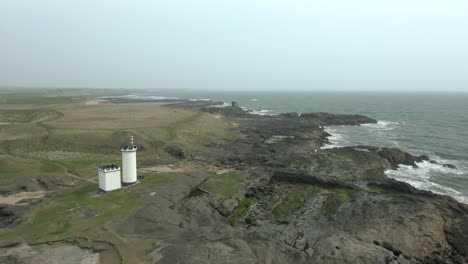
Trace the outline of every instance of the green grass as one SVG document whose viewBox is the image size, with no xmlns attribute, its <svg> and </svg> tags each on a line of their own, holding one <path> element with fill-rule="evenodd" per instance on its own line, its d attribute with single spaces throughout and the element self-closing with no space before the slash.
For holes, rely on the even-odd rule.
<svg viewBox="0 0 468 264">
<path fill-rule="evenodd" d="M 47 130 L 43 127 L 40 126 L 36 123 L 24 123 L 26 124 L 4 125 L 0 125 L 0 148 L 3 142 L 13 140 L 25 140 L 33 138 L 43 137 L 47 135 Z"/>
<path fill-rule="evenodd" d="M 354 178 L 352 176 L 346 175 L 337 175 L 336 178 L 341 181 L 352 181 Z"/>
<path fill-rule="evenodd" d="M 118 156 L 103 156 L 96 157 L 96 155 L 89 155 L 89 157 L 84 157 L 87 159 L 76 159 L 60 160 L 55 162 L 66 168 L 68 172 L 79 176 L 85 178 L 89 178 L 96 177 L 97 173 L 97 167 L 102 165 L 114 163 L 115 164 L 120 164 L 121 162 Z"/>
<path fill-rule="evenodd" d="M 92 193 L 97 192 L 97 185 L 91 184 L 70 192 L 64 192 L 44 202 L 34 209 L 31 219 L 12 231 L 2 235 L 2 238 L 20 236 L 31 242 L 35 242 L 59 239 L 75 234 L 91 230 L 92 228 L 101 227 L 109 221 L 119 219 L 127 215 L 140 205 L 140 195 L 124 189 L 104 195 L 96 197 L 92 197 Z M 86 211 L 97 211 L 96 215 L 89 218 L 85 216 Z"/>
<path fill-rule="evenodd" d="M 299 169 L 307 169 L 307 168 L 309 164 L 309 162 L 305 160 L 294 160 L 290 162 L 289 166 L 290 168 Z"/>
<path fill-rule="evenodd" d="M 340 188 L 336 188 L 338 189 L 331 189 L 332 191 L 323 205 L 321 209 L 321 213 L 326 216 L 331 217 L 334 215 L 342 204 L 353 201 L 357 196 L 358 195 L 358 191 L 350 189 Z"/>
<path fill-rule="evenodd" d="M 207 191 L 212 193 L 220 197 L 225 198 L 229 197 L 235 193 L 239 185 L 243 178 L 239 173 L 235 172 L 229 172 L 222 174 L 211 174 L 209 178 L 205 184 L 202 188 Z"/>
<path fill-rule="evenodd" d="M 63 116 L 63 114 L 57 111 L 50 109 L 0 109 L 0 122 L 15 123 L 25 123 L 37 121 L 46 121 L 55 119 Z"/>
<path fill-rule="evenodd" d="M 177 139 L 178 135 L 178 130 L 183 127 L 188 126 L 189 126 L 195 122 L 200 118 L 203 113 L 201 112 L 197 112 L 199 113 L 194 113 L 194 114 L 176 122 L 172 124 L 167 127 L 167 135 L 166 139 L 169 141 L 173 141 Z"/>
<path fill-rule="evenodd" d="M 222 139 L 232 137 L 231 124 L 215 118 L 209 114 L 154 105 L 135 106 L 121 105 L 87 105 L 72 97 L 47 97 L 44 91 L 36 92 L 24 92 L 20 93 L 0 94 L 0 130 L 0 183 L 7 183 L 20 176 L 64 175 L 66 170 L 85 178 L 97 177 L 96 165 L 113 162 L 120 163 L 120 145 L 128 142 L 130 135 L 134 135 L 137 144 L 145 147 L 138 152 L 139 165 L 150 166 L 159 158 L 169 155 L 163 151 L 161 140 L 169 141 L 182 146 L 189 151 L 203 151 L 207 149 L 201 145 Z M 65 191 L 43 202 L 27 214 L 30 220 L 11 230 L 0 230 L 0 241 L 22 235 L 28 242 L 48 241 L 73 236 L 83 236 L 91 239 L 106 240 L 116 245 L 127 263 L 141 263 L 142 257 L 155 247 L 154 241 L 128 238 L 122 239 L 109 232 L 104 228 L 106 224 L 122 218 L 142 205 L 141 194 L 144 189 L 178 182 L 178 174 L 164 173 L 145 174 L 140 184 L 101 196 L 90 195 L 96 190 L 96 185 L 86 185 L 71 191 Z M 236 172 L 225 175 L 213 176 L 207 185 L 219 188 L 212 192 L 222 196 L 228 196 L 235 192 L 242 178 Z M 81 184 L 88 184 L 82 180 Z"/>
<path fill-rule="evenodd" d="M 7 99 L 18 104 L 20 100 L 37 99 L 34 106 L 0 104 L 0 183 L 8 182 L 19 176 L 30 176 L 35 177 L 44 175 L 64 173 L 65 170 L 85 178 L 96 178 L 96 166 L 113 162 L 120 164 L 120 146 L 128 142 L 130 135 L 134 135 L 138 145 L 143 146 L 138 152 L 139 166 L 153 166 L 158 159 L 170 156 L 164 151 L 162 139 L 182 146 L 190 153 L 206 151 L 205 144 L 232 137 L 231 124 L 205 113 L 152 105 L 129 106 L 125 105 L 85 105 L 72 98 L 62 101 L 63 104 L 56 104 L 59 97 L 47 97 L 47 92 L 41 90 L 35 93 L 30 91 L 0 95 L 5 103 Z M 46 107 L 36 105 L 50 104 Z"/>
<path fill-rule="evenodd" d="M 206 113 L 196 112 L 194 114 L 186 118 L 167 127 L 166 128 L 166 137 L 163 139 L 170 142 L 181 145 L 189 151 L 203 151 L 207 150 L 202 146 L 209 142 L 213 142 L 219 140 L 229 138 L 233 136 L 230 130 L 231 125 L 230 125 L 224 121 L 213 118 L 212 116 Z"/>
<path fill-rule="evenodd" d="M 176 183 L 178 178 L 178 174 L 176 173 L 144 173 L 146 174 L 141 174 L 139 175 L 144 177 L 144 179 L 141 183 L 141 184 L 137 185 L 138 188 L 149 186 L 159 186 L 168 184 L 172 184 Z"/>
<path fill-rule="evenodd" d="M 153 241 L 137 239 L 131 239 L 127 242 L 123 241 L 112 234 L 101 229 L 107 224 L 123 218 L 142 205 L 141 189 L 148 187 L 153 188 L 177 182 L 178 173 L 155 173 L 146 175 L 138 185 L 108 193 L 104 195 L 96 195 L 98 187 L 94 184 L 87 185 L 70 191 L 64 191 L 38 205 L 29 215 L 30 219 L 14 229 L 5 229 L 0 231 L 0 242 L 20 236 L 30 243 L 58 240 L 76 236 L 99 240 L 109 241 L 116 245 L 119 249 L 127 263 L 139 263 L 155 246 Z"/>
<path fill-rule="evenodd" d="M 43 94 L 37 93 L 12 93 L 10 94 L 4 94 L 0 95 L 0 104 L 16 104 L 39 105 L 62 104 L 76 103 L 80 101 L 78 99 L 70 97 L 52 96 L 47 96 Z"/>
<path fill-rule="evenodd" d="M 271 210 L 271 214 L 275 220 L 282 222 L 287 220 L 292 213 L 293 213 L 302 207 L 305 203 L 309 197 L 305 195 L 302 193 L 292 193 L 287 196 L 284 200 L 280 202 Z"/>
<path fill-rule="evenodd" d="M 45 160 L 38 160 L 19 157 L 12 156 L 8 155 L 0 155 L 0 183 L 7 183 L 12 181 L 16 178 L 26 176 L 42 176 L 52 174 L 64 174 L 64 169 L 56 164 L 52 162 Z"/>
<path fill-rule="evenodd" d="M 269 213 L 269 217 L 276 221 L 281 222 L 287 222 L 290 216 L 299 209 L 304 206 L 305 202 L 311 197 L 317 194 L 321 190 L 318 186 L 311 184 L 304 184 L 299 183 L 295 184 L 292 184 L 292 188 L 288 190 L 288 192 L 284 194 L 279 194 L 279 196 L 273 197 L 272 201 L 268 207 Z"/>
<path fill-rule="evenodd" d="M 233 215 L 228 218 L 228 223 L 232 226 L 234 226 L 238 220 L 240 218 L 244 217 L 248 211 L 252 202 L 254 198 L 244 198 L 239 204 L 239 205 L 235 210 L 233 213 Z"/>
</svg>

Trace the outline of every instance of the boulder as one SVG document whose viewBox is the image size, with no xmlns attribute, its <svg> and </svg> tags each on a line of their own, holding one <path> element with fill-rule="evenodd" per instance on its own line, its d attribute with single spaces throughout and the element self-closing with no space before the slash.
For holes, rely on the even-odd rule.
<svg viewBox="0 0 468 264">
<path fill-rule="evenodd" d="M 166 143 L 164 146 L 164 150 L 169 154 L 173 156 L 178 158 L 185 159 L 188 157 L 184 148 L 178 145 L 170 143 Z"/>
</svg>

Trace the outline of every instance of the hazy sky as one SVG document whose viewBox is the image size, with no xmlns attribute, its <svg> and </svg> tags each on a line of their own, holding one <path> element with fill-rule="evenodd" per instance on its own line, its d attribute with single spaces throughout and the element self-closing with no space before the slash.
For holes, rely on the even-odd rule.
<svg viewBox="0 0 468 264">
<path fill-rule="evenodd" d="M 417 90 L 427 91 L 444 90 L 468 91 L 468 0 L 231 0 L 145 0 L 0 0 L 0 85 L 56 87 L 169 88 L 263 90 Z"/>
</svg>

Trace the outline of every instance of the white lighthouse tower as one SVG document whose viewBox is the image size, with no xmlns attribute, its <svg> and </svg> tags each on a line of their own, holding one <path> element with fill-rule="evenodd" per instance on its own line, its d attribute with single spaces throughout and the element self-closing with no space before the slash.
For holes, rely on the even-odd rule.
<svg viewBox="0 0 468 264">
<path fill-rule="evenodd" d="M 128 185 L 135 184 L 137 181 L 137 167 L 136 158 L 137 146 L 134 145 L 134 140 L 132 135 L 131 137 L 131 141 L 129 146 L 125 146 L 121 148 L 122 156 L 122 182 L 124 185 Z"/>
</svg>

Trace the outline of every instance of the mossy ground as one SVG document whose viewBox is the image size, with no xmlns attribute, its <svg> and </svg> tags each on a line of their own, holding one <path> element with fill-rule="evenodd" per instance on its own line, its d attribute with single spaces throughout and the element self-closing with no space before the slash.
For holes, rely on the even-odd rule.
<svg viewBox="0 0 468 264">
<path fill-rule="evenodd" d="M 299 169 L 307 169 L 308 165 L 309 165 L 309 161 L 305 160 L 294 160 L 290 162 L 289 165 L 290 168 Z"/>
<path fill-rule="evenodd" d="M 328 217 L 332 217 L 337 211 L 340 206 L 344 203 L 353 201 L 357 196 L 358 195 L 358 191 L 357 190 L 342 188 L 338 188 L 336 189 L 332 189 L 332 192 L 329 193 L 327 198 L 323 205 L 322 204 L 321 213 L 324 215 Z"/>
<path fill-rule="evenodd" d="M 247 213 L 249 209 L 251 204 L 255 199 L 253 198 L 248 198 L 246 197 L 240 202 L 238 207 L 235 210 L 232 215 L 228 219 L 228 223 L 233 226 L 237 223 L 238 219 L 244 217 Z"/>
<path fill-rule="evenodd" d="M 274 196 L 270 202 L 267 209 L 269 213 L 268 212 L 268 217 L 276 221 L 282 222 L 286 222 L 292 214 L 302 207 L 308 199 L 312 196 L 317 194 L 321 190 L 318 186 L 311 184 L 298 184 L 291 184 L 289 188 L 285 192 L 281 192 Z"/>
<path fill-rule="evenodd" d="M 235 193 L 239 185 L 243 179 L 243 176 L 237 172 L 227 172 L 229 173 L 219 174 L 220 175 L 214 173 L 212 174 L 202 188 L 207 191 L 216 195 L 220 197 L 225 198 L 229 197 Z"/>
<path fill-rule="evenodd" d="M 267 207 L 267 218 L 280 222 L 288 222 L 290 217 L 306 204 L 308 200 L 319 195 L 326 198 L 321 207 L 320 213 L 328 217 L 332 217 L 337 211 L 340 206 L 347 202 L 351 202 L 360 195 L 360 191 L 352 189 L 340 188 L 333 188 L 315 184 L 295 183 L 297 184 L 290 184 L 290 186 L 281 192 L 275 194 L 270 201 Z"/>
</svg>

